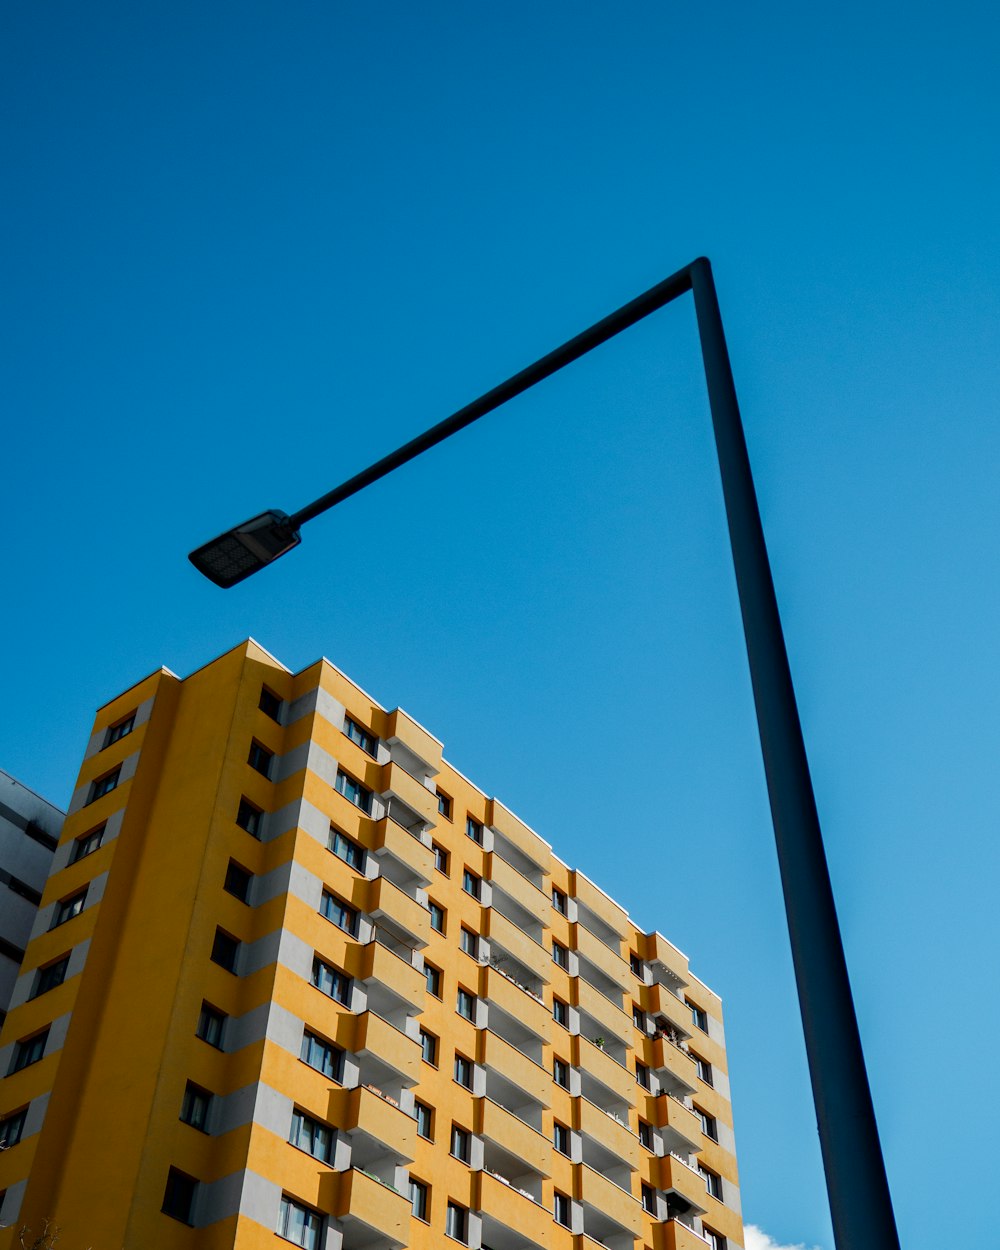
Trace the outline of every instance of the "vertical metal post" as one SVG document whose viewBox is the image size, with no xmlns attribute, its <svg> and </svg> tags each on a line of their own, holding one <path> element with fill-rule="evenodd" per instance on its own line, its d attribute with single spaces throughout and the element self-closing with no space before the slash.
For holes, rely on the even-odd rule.
<svg viewBox="0 0 1000 1250">
<path fill-rule="evenodd" d="M 710 262 L 702 257 L 691 265 L 691 277 L 769 795 L 794 966 L 837 1250 L 899 1250 L 898 1238 L 803 739 Z"/>
</svg>

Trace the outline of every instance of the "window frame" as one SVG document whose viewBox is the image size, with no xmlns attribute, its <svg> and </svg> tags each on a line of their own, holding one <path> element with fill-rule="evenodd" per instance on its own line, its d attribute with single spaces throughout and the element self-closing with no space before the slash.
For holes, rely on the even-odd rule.
<svg viewBox="0 0 1000 1250">
<path fill-rule="evenodd" d="M 431 1186 L 410 1175 L 409 1183 L 411 1210 L 411 1215 L 425 1223 L 429 1223 L 430 1200 Z"/>
<path fill-rule="evenodd" d="M 265 685 L 262 685 L 258 701 L 258 707 L 266 716 L 277 724 L 281 724 L 280 714 L 282 709 L 283 701 L 274 691 Z"/>
<path fill-rule="evenodd" d="M 374 797 L 374 792 L 358 779 L 338 765 L 338 769 L 333 788 L 338 794 L 367 816 L 371 816 Z"/>
<path fill-rule="evenodd" d="M 426 991 L 439 1000 L 442 998 L 441 990 L 443 982 L 443 972 L 441 968 L 431 963 L 425 959 L 424 964 Z"/>
<path fill-rule="evenodd" d="M 551 891 L 552 905 L 557 914 L 564 916 L 568 916 L 568 896 L 565 891 L 553 886 Z"/>
<path fill-rule="evenodd" d="M 450 852 L 438 842 L 432 841 L 432 849 L 434 856 L 434 869 L 447 877 L 450 875 Z"/>
<path fill-rule="evenodd" d="M 461 1087 L 470 1091 L 474 1089 L 475 1077 L 475 1061 L 456 1051 L 453 1068 L 453 1080 Z M 467 1073 L 468 1079 L 462 1079 L 462 1075 Z"/>
<path fill-rule="evenodd" d="M 200 1132 L 208 1134 L 209 1130 L 207 1126 L 213 1097 L 212 1093 L 189 1080 L 185 1087 L 179 1118 L 184 1123 Z"/>
<path fill-rule="evenodd" d="M 483 837 L 484 825 L 471 816 L 467 814 L 466 829 L 466 836 L 475 842 L 479 846 L 483 846 Z"/>
<path fill-rule="evenodd" d="M 365 849 L 362 845 L 331 822 L 328 840 L 328 850 L 336 857 L 353 869 L 360 873 L 364 873 Z"/>
<path fill-rule="evenodd" d="M 422 1062 L 426 1062 L 430 1067 L 438 1068 L 439 1047 L 440 1041 L 438 1036 L 425 1029 L 420 1028 L 418 1038 L 420 1042 Z"/>
<path fill-rule="evenodd" d="M 437 811 L 444 819 L 450 822 L 452 821 L 453 803 L 453 798 L 436 786 L 435 793 L 437 800 Z"/>
<path fill-rule="evenodd" d="M 313 987 L 330 999 L 345 1006 L 349 1006 L 352 983 L 352 978 L 343 971 L 321 957 L 318 953 L 314 952 L 311 980 Z M 329 979 L 334 989 L 327 990 L 321 982 L 324 974 L 329 974 Z M 343 994 L 337 993 L 336 988 L 343 985 Z"/>
<path fill-rule="evenodd" d="M 223 1041 L 225 1023 L 229 1018 L 228 1014 L 215 1007 L 203 999 L 195 1035 L 207 1044 L 220 1051 L 224 1050 Z M 212 1032 L 217 1032 L 216 1041 L 209 1036 Z"/>
<path fill-rule="evenodd" d="M 433 1142 L 434 1138 L 434 1124 L 435 1108 L 415 1098 L 414 1103 L 414 1115 L 417 1125 L 417 1134 L 424 1139 Z M 422 1132 L 422 1122 L 426 1119 L 427 1132 Z M 426 1118 L 421 1114 L 426 1112 Z"/>
<path fill-rule="evenodd" d="M 162 1213 L 190 1227 L 193 1226 L 192 1218 L 199 1182 L 195 1178 L 175 1167 L 170 1166 L 161 1209 Z M 180 1208 L 172 1195 L 182 1182 L 186 1189 L 186 1202 L 183 1206 L 184 1214 L 180 1214 Z"/>
<path fill-rule="evenodd" d="M 462 986 L 459 985 L 456 1000 L 456 1011 L 458 1015 L 469 1022 L 476 1023 L 478 996 Z"/>
<path fill-rule="evenodd" d="M 254 874 L 231 857 L 227 866 L 223 887 L 224 892 L 250 907 L 250 895 L 254 878 Z"/>
<path fill-rule="evenodd" d="M 445 934 L 446 928 L 446 917 L 447 913 L 446 909 L 434 900 L 428 898 L 428 910 L 430 918 L 430 924 L 433 931 L 441 934 Z M 435 923 L 435 919 L 439 919 L 440 923 Z"/>
<path fill-rule="evenodd" d="M 90 793 L 87 805 L 91 804 L 111 793 L 118 787 L 122 766 L 120 765 L 96 778 L 91 782 Z"/>
<path fill-rule="evenodd" d="M 336 1129 L 331 1125 L 314 1117 L 297 1106 L 293 1105 L 288 1141 L 290 1145 L 323 1163 L 330 1164 L 332 1160 L 336 1138 Z M 313 1148 L 316 1142 L 324 1133 L 326 1137 L 325 1147 L 319 1150 Z M 304 1131 L 308 1136 L 308 1142 L 304 1145 L 302 1140 Z"/>
<path fill-rule="evenodd" d="M 555 1023 L 565 1028 L 569 1029 L 569 1003 L 558 996 L 553 995 L 553 1000 L 552 1017 Z"/>
<path fill-rule="evenodd" d="M 321 896 L 320 915 L 329 922 L 352 938 L 357 938 L 360 912 L 324 885 Z"/>
<path fill-rule="evenodd" d="M 572 1230 L 572 1201 L 570 1196 L 555 1189 L 554 1194 L 553 1217 L 555 1222 L 562 1227 Z"/>
<path fill-rule="evenodd" d="M 342 1083 L 344 1060 L 344 1050 L 307 1026 L 303 1030 L 303 1036 L 300 1045 L 299 1059 L 312 1069 L 338 1084 Z M 314 1052 L 321 1058 L 321 1067 L 311 1061 Z"/>
<path fill-rule="evenodd" d="M 22 1141 L 30 1103 L 17 1110 L 6 1113 L 0 1120 L 0 1152 L 12 1149 Z"/>
<path fill-rule="evenodd" d="M 253 737 L 247 760 L 248 765 L 267 780 L 271 781 L 270 770 L 276 754 L 257 739 Z"/>
<path fill-rule="evenodd" d="M 85 908 L 89 885 L 56 902 L 53 914 L 53 919 L 50 927 L 50 931 L 61 926 L 80 915 Z M 78 902 L 79 906 L 74 908 Z"/>
<path fill-rule="evenodd" d="M 377 759 L 377 754 L 379 739 L 377 735 L 350 715 L 345 715 L 343 732 L 347 738 L 373 759 Z"/>
<path fill-rule="evenodd" d="M 569 948 L 557 939 L 552 939 L 552 959 L 554 964 L 558 967 L 564 970 L 568 970 L 570 964 L 569 953 Z"/>
<path fill-rule="evenodd" d="M 466 866 L 463 870 L 463 875 L 462 888 L 464 892 L 478 902 L 482 902 L 482 878 Z"/>
<path fill-rule="evenodd" d="M 572 1131 L 569 1126 L 556 1120 L 553 1124 L 553 1147 L 556 1152 L 568 1158 L 572 1158 Z"/>
<path fill-rule="evenodd" d="M 66 952 L 62 956 L 36 969 L 36 977 L 35 986 L 31 995 L 31 999 L 36 999 L 62 985 L 65 981 L 72 952 Z M 57 969 L 62 973 L 57 980 L 50 979 L 50 974 L 55 975 Z"/>
<path fill-rule="evenodd" d="M 106 730 L 105 738 L 102 749 L 106 749 L 115 743 L 132 733 L 135 726 L 136 712 L 134 709 L 130 714 L 109 725 Z"/>
<path fill-rule="evenodd" d="M 472 1135 L 471 1131 L 453 1122 L 451 1132 L 449 1147 L 450 1156 L 465 1164 L 470 1166 Z"/>
<path fill-rule="evenodd" d="M 292 1244 L 299 1246 L 306 1250 L 320 1250 L 325 1224 L 324 1216 L 319 1212 L 283 1192 L 279 1206 L 278 1226 L 275 1231 L 276 1235 Z M 289 1234 L 289 1215 L 303 1215 L 302 1229 L 304 1234 L 308 1234 L 304 1240 L 294 1240 Z"/>
<path fill-rule="evenodd" d="M 217 925 L 210 956 L 210 961 L 233 975 L 238 975 L 239 956 L 242 944 L 239 939 Z"/>
<path fill-rule="evenodd" d="M 74 840 L 69 863 L 76 863 L 97 851 L 103 843 L 103 837 L 106 830 L 106 821 L 98 826 L 83 834 Z"/>
<path fill-rule="evenodd" d="M 567 1061 L 558 1056 L 553 1056 L 553 1081 L 559 1087 L 566 1090 L 570 1090 L 571 1078 L 571 1064 Z M 560 1073 L 565 1074 L 565 1080 L 560 1079 Z"/>
<path fill-rule="evenodd" d="M 463 953 L 478 961 L 480 956 L 479 953 L 480 935 L 466 925 L 461 926 L 460 943 L 460 948 Z"/>
<path fill-rule="evenodd" d="M 447 1206 L 445 1229 L 446 1235 L 462 1245 L 468 1245 L 469 1223 L 469 1209 L 449 1198 Z"/>
<path fill-rule="evenodd" d="M 263 810 L 253 803 L 245 796 L 241 795 L 235 822 L 243 830 L 256 839 L 260 841 L 262 818 L 264 814 Z"/>
</svg>

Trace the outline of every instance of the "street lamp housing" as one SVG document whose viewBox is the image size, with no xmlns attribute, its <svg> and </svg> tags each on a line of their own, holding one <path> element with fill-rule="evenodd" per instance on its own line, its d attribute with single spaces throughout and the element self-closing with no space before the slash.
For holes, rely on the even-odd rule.
<svg viewBox="0 0 1000 1250">
<path fill-rule="evenodd" d="M 190 553 L 189 559 L 196 569 L 221 588 L 229 588 L 250 576 L 301 543 L 299 531 L 287 514 L 279 510 L 269 510 L 227 531 Z"/>
</svg>

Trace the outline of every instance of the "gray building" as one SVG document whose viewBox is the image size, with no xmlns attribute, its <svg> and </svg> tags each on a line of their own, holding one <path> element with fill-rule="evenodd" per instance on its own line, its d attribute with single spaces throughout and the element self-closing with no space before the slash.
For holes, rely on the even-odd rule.
<svg viewBox="0 0 1000 1250">
<path fill-rule="evenodd" d="M 64 813 L 0 769 L 0 1023 L 6 1014 L 64 818 Z"/>
</svg>

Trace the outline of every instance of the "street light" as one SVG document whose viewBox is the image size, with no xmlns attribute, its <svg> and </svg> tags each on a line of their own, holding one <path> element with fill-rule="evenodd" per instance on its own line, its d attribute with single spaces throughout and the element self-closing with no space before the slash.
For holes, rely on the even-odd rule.
<svg viewBox="0 0 1000 1250">
<path fill-rule="evenodd" d="M 693 294 L 752 682 L 829 1201 L 837 1250 L 899 1250 L 898 1238 L 806 754 L 710 261 L 701 257 L 503 383 L 291 516 L 273 510 L 247 521 L 190 553 L 191 562 L 216 584 L 228 588 L 298 545 L 300 526 L 379 479 L 689 291 Z"/>
</svg>

